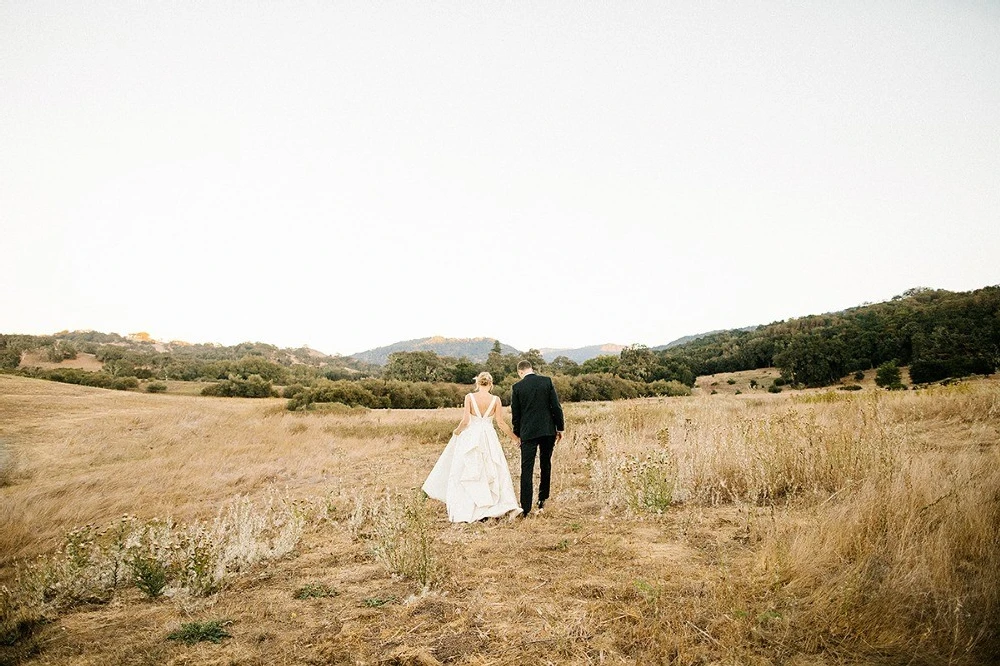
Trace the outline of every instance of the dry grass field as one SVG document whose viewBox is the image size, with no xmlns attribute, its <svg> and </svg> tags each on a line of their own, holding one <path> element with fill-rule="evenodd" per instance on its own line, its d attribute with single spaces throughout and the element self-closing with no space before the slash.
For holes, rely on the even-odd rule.
<svg viewBox="0 0 1000 666">
<path fill-rule="evenodd" d="M 555 451 L 552 499 L 543 514 L 523 521 L 449 525 L 442 505 L 416 492 L 460 417 L 457 409 L 429 411 L 330 410 L 291 414 L 280 400 L 242 400 L 110 391 L 0 375 L 0 664 L 148 665 L 395 664 L 791 664 L 983 664 L 1000 652 L 1000 384 L 984 379 L 917 391 L 755 391 L 709 395 L 710 377 L 694 397 L 567 405 L 567 436 Z M 507 448 L 517 484 L 517 452 Z"/>
</svg>

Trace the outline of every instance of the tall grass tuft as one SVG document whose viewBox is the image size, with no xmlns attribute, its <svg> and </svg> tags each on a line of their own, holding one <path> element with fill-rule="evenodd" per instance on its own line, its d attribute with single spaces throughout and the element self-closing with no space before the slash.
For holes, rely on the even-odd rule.
<svg viewBox="0 0 1000 666">
<path fill-rule="evenodd" d="M 899 433 L 886 418 L 878 397 L 873 400 L 855 400 L 838 403 L 833 419 L 828 412 L 822 418 L 813 411 L 794 408 L 781 411 L 747 415 L 727 420 L 717 420 L 706 426 L 695 424 L 688 426 L 686 435 L 687 445 L 681 455 L 683 480 L 691 500 L 708 505 L 730 502 L 770 505 L 799 496 L 825 497 L 868 478 L 886 476 L 896 464 L 900 441 Z"/>
<path fill-rule="evenodd" d="M 809 527 L 795 526 L 770 541 L 763 555 L 796 600 L 798 611 L 794 627 L 799 642 L 815 649 L 832 649 L 848 642 L 854 649 L 859 644 L 880 653 L 926 654 L 929 661 L 945 663 L 976 661 L 977 655 L 1000 654 L 1000 484 L 1000 452 L 995 449 L 956 464 L 916 459 L 908 462 L 887 478 L 870 479 L 843 500 L 823 507 Z"/>
<path fill-rule="evenodd" d="M 678 501 L 708 506 L 730 503 L 772 505 L 798 498 L 820 501 L 870 478 L 883 478 L 898 465 L 902 431 L 880 395 L 872 393 L 870 397 L 845 396 L 814 406 L 756 404 L 749 401 L 733 401 L 703 405 L 680 418 L 664 405 L 648 403 L 614 405 L 580 422 L 574 444 L 583 448 L 577 458 L 591 467 L 591 486 L 611 507 L 656 510 Z"/>
<path fill-rule="evenodd" d="M 43 580 L 36 571 L 28 567 L 22 565 L 17 567 L 12 581 L 7 585 L 0 585 L 0 646 L 12 646 L 26 639 L 46 620 L 45 607 L 45 592 Z"/>
<path fill-rule="evenodd" d="M 15 476 L 15 462 L 14 453 L 11 447 L 6 440 L 0 438 L 0 487 L 6 486 L 12 484 Z"/>
</svg>

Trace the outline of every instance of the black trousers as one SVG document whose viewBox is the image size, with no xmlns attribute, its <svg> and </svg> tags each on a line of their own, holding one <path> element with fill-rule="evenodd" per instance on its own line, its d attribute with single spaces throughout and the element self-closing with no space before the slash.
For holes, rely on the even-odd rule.
<svg viewBox="0 0 1000 666">
<path fill-rule="evenodd" d="M 521 507 L 526 516 L 531 510 L 533 505 L 533 478 L 536 454 L 540 453 L 539 459 L 540 467 L 540 478 L 538 500 L 543 503 L 549 498 L 551 470 L 551 460 L 555 443 L 555 435 L 521 441 L 520 451 L 521 459 L 520 494 Z"/>
</svg>

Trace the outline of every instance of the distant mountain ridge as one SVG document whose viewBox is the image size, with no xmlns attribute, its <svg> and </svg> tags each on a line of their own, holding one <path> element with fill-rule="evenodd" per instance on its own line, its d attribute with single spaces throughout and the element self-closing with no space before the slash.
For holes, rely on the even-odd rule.
<svg viewBox="0 0 1000 666">
<path fill-rule="evenodd" d="M 560 356 L 564 356 L 579 364 L 596 357 L 604 355 L 619 355 L 625 346 L 609 343 L 598 345 L 594 345 L 571 349 L 565 348 L 546 348 L 539 350 L 543 358 L 546 362 L 551 362 L 556 358 Z"/>
<path fill-rule="evenodd" d="M 440 336 L 402 341 L 350 355 L 356 360 L 384 366 L 390 354 L 397 352 L 431 351 L 441 356 L 456 358 L 465 357 L 472 361 L 481 363 L 486 361 L 496 339 L 491 337 L 463 338 L 448 338 Z M 539 350 L 546 362 L 550 362 L 559 356 L 565 356 L 578 363 L 603 355 L 618 355 L 625 346 L 609 343 L 575 348 L 547 348 Z M 522 355 L 524 351 L 501 342 L 501 353 L 506 354 Z"/>
<path fill-rule="evenodd" d="M 400 352 L 431 351 L 440 356 L 459 358 L 465 357 L 474 362 L 481 363 L 486 361 L 496 339 L 491 337 L 461 338 L 451 338 L 440 336 L 407 340 L 352 354 L 349 357 L 361 362 L 384 366 L 387 362 L 390 354 Z M 600 356 L 610 355 L 618 356 L 626 346 L 612 343 L 605 343 L 575 348 L 543 348 L 538 350 L 546 362 L 551 362 L 562 355 L 579 364 Z M 714 331 L 681 337 L 663 346 L 650 347 L 653 351 L 673 348 L 701 338 L 713 335 L 723 331 Z M 521 355 L 525 352 L 501 342 L 501 350 L 503 354 Z"/>
<path fill-rule="evenodd" d="M 379 365 L 385 365 L 390 354 L 397 352 L 432 351 L 438 355 L 456 358 L 465 357 L 474 362 L 485 362 L 496 341 L 495 338 L 488 337 L 466 338 L 448 338 L 440 336 L 402 341 L 350 355 L 358 360 Z M 511 346 L 501 343 L 501 353 L 506 354 L 521 354 L 522 352 Z"/>
</svg>

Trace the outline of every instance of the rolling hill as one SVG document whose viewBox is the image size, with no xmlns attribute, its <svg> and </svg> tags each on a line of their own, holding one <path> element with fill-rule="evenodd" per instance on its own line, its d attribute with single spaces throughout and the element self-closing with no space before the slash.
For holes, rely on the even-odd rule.
<svg viewBox="0 0 1000 666">
<path fill-rule="evenodd" d="M 572 349 L 565 349 L 546 348 L 540 350 L 542 356 L 547 362 L 551 362 L 556 358 L 560 356 L 564 356 L 577 363 L 582 363 L 592 358 L 604 355 L 619 355 L 624 346 L 610 343 L 599 345 L 595 345 Z"/>
<path fill-rule="evenodd" d="M 368 363 L 380 365 L 385 365 L 390 354 L 397 352 L 431 351 L 440 356 L 445 356 L 455 358 L 465 357 L 474 362 L 485 362 L 496 341 L 494 338 L 485 337 L 469 338 L 449 338 L 438 336 L 403 341 L 353 354 L 352 358 Z M 523 352 L 501 342 L 501 350 L 503 354 L 520 354 Z"/>
<path fill-rule="evenodd" d="M 368 363 L 384 365 L 392 352 L 432 351 L 440 356 L 456 358 L 465 357 L 474 362 L 485 362 L 495 342 L 495 338 L 486 337 L 470 338 L 449 338 L 437 336 L 403 341 L 353 354 L 351 358 Z M 625 346 L 607 343 L 576 348 L 546 348 L 539 350 L 546 361 L 550 362 L 560 356 L 565 356 L 578 363 L 603 355 L 618 355 Z M 524 352 L 506 344 L 501 343 L 501 353 L 519 355 Z"/>
</svg>

